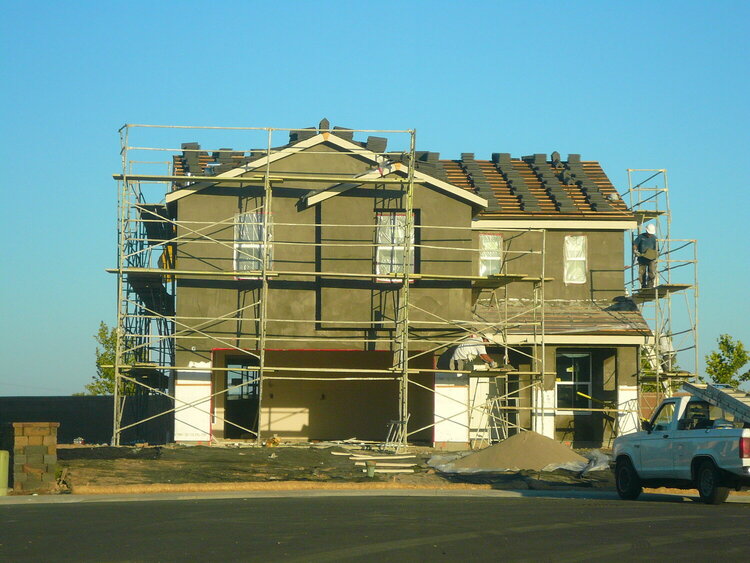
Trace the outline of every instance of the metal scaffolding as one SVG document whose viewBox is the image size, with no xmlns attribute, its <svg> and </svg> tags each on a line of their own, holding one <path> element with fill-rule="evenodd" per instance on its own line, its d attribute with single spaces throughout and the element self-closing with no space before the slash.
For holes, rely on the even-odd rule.
<svg viewBox="0 0 750 563">
<path fill-rule="evenodd" d="M 672 215 L 670 206 L 668 174 L 666 169 L 628 169 L 628 195 L 630 208 L 636 216 L 638 229 L 626 243 L 630 247 L 634 238 L 646 223 L 652 222 L 656 228 L 658 251 L 656 282 L 653 288 L 640 288 L 638 282 L 638 268 L 634 256 L 630 267 L 630 281 L 626 283 L 633 299 L 638 305 L 653 334 L 642 350 L 639 378 L 639 387 L 656 389 L 658 403 L 662 394 L 671 395 L 683 381 L 692 381 L 697 377 L 699 362 L 698 335 L 698 300 L 699 294 L 697 240 L 672 238 Z M 678 364 L 686 361 L 688 365 L 684 368 Z"/>
<path fill-rule="evenodd" d="M 540 271 L 517 276 L 503 272 L 489 276 L 454 275 L 411 272 L 410 262 L 418 249 L 433 248 L 465 252 L 469 257 L 480 250 L 448 243 L 426 245 L 412 235 L 419 229 L 443 229 L 471 236 L 471 225 L 464 228 L 414 224 L 414 187 L 422 181 L 416 177 L 415 130 L 346 130 L 347 134 L 364 133 L 406 137 L 405 147 L 397 156 L 406 173 L 404 177 L 340 175 L 321 169 L 314 174 L 280 173 L 271 171 L 271 157 L 288 147 L 274 147 L 277 136 L 305 130 L 251 127 L 202 127 L 126 125 L 120 129 L 122 173 L 115 176 L 118 182 L 118 261 L 116 270 L 118 297 L 113 444 L 119 445 L 123 432 L 155 418 L 188 409 L 206 412 L 214 419 L 243 431 L 261 443 L 260 417 L 264 385 L 276 379 L 307 381 L 392 381 L 398 384 L 398 421 L 394 421 L 396 441 L 405 444 L 412 435 L 438 424 L 409 429 L 409 391 L 415 387 L 438 394 L 437 390 L 416 380 L 416 374 L 443 372 L 469 375 L 457 370 L 415 368 L 409 363 L 423 355 L 433 355 L 457 343 L 475 330 L 497 335 L 499 349 L 512 350 L 528 358 L 532 371 L 498 374 L 505 381 L 515 376 L 515 386 L 505 385 L 465 408 L 484 413 L 484 429 L 475 437 L 493 441 L 506 437 L 513 428 L 521 428 L 518 414 L 511 420 L 506 411 L 515 406 L 530 409 L 530 429 L 535 429 L 546 365 L 544 310 L 545 258 L 545 232 L 541 229 L 542 247 L 525 254 L 541 254 Z M 300 230 L 330 226 L 319 220 L 312 224 L 270 223 L 275 187 L 299 180 L 385 186 L 400 193 L 406 224 L 402 264 L 392 273 L 365 273 L 275 268 L 272 247 L 287 244 L 308 244 L 318 247 L 336 243 L 273 240 L 273 226 L 286 225 Z M 279 335 L 268 327 L 283 323 L 315 324 L 317 319 L 271 318 L 268 313 L 269 281 L 291 277 L 317 279 L 323 276 L 354 280 L 388 280 L 393 316 L 380 319 L 371 334 L 362 336 L 353 333 L 330 337 Z M 262 255 L 255 270 L 218 270 L 182 269 L 175 262 L 176 244 L 189 238 L 191 243 L 229 246 L 234 249 L 237 242 L 224 240 L 212 234 L 216 227 L 238 229 L 235 216 L 212 222 L 170 217 L 165 196 L 175 189 L 185 189 L 208 183 L 239 187 L 253 182 L 263 187 L 263 203 L 256 211 L 262 219 Z M 183 135 L 184 130 L 200 131 L 213 139 L 216 133 L 247 135 L 257 143 L 262 138 L 264 149 L 212 149 L 245 156 L 266 157 L 264 169 L 234 177 L 215 175 L 205 163 L 200 164 L 201 174 L 177 174 L 171 162 L 143 159 L 142 154 L 188 154 L 196 163 L 211 148 L 168 148 L 174 134 Z M 336 342 L 352 349 L 368 350 L 370 345 L 387 343 L 392 355 L 391 366 L 385 369 L 304 366 L 305 378 L 293 373 L 301 368 L 269 364 L 267 351 L 275 342 L 296 340 L 310 347 L 319 341 Z M 190 278 L 231 280 L 250 276 L 259 282 L 257 298 L 219 316 L 191 317 L 178 316 L 175 302 L 178 280 Z M 444 318 L 440 311 L 424 311 L 410 300 L 411 285 L 414 280 L 461 280 L 484 292 L 497 308 L 498 317 L 488 320 Z M 242 381 L 188 402 L 177 400 L 170 384 L 179 372 L 202 371 L 243 373 Z M 250 366 L 178 365 L 175 352 L 181 341 L 198 339 L 247 358 Z M 249 428 L 218 414 L 211 404 L 215 397 L 252 386 L 258 390 L 257 420 Z M 526 328 L 507 314 L 507 285 L 513 283 L 532 284 L 532 321 Z M 153 395 L 166 396 L 174 402 L 173 408 L 146 416 L 126 426 L 122 421 L 126 401 L 141 402 Z M 133 130 L 156 132 L 166 139 L 166 147 L 131 145 Z M 513 347 L 507 337 L 511 329 L 529 334 L 529 345 Z M 235 335 L 230 338 L 212 330 L 219 323 L 234 323 Z M 361 319 L 331 321 L 340 329 L 355 328 Z M 336 224 L 337 227 L 373 229 L 373 225 Z M 521 393 L 528 393 L 528 407 L 518 406 Z M 433 320 L 417 320 L 411 317 L 415 310 Z M 253 333 L 243 332 L 243 323 L 254 323 Z M 355 244 L 375 248 L 377 242 Z"/>
</svg>

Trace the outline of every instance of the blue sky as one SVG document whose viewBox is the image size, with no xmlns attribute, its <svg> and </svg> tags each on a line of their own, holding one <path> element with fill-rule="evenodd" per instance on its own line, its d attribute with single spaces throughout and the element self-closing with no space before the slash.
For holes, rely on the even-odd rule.
<svg viewBox="0 0 750 563">
<path fill-rule="evenodd" d="M 418 147 L 455 159 L 464 151 L 487 159 L 492 152 L 510 152 L 515 156 L 539 152 L 582 153 L 584 159 L 598 160 L 621 191 L 627 186 L 626 168 L 668 168 L 674 237 L 700 240 L 700 355 L 711 350 L 719 333 L 730 333 L 750 346 L 750 311 L 746 290 L 750 278 L 747 225 L 750 199 L 746 168 L 750 146 L 748 2 L 440 2 L 424 2 L 22 2 L 4 2 L 0 33 L 0 61 L 4 84 L 0 92 L 0 152 L 3 161 L 2 196 L 7 218 L 2 222 L 2 359 L 0 395 L 68 394 L 82 390 L 94 373 L 94 335 L 100 320 L 115 321 L 115 278 L 103 270 L 116 264 L 116 185 L 110 176 L 120 170 L 118 128 L 125 123 L 295 127 L 314 126 L 325 115 L 335 124 L 364 129 L 417 129 Z"/>
</svg>

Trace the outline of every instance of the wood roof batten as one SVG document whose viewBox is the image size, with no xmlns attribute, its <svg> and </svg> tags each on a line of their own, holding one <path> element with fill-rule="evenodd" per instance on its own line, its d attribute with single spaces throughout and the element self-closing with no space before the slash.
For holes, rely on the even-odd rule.
<svg viewBox="0 0 750 563">
<path fill-rule="evenodd" d="M 340 183 L 323 190 L 309 194 L 306 205 L 311 206 L 343 193 L 358 186 L 357 178 L 369 180 L 391 174 L 398 174 L 405 178 L 408 174 L 409 167 L 400 163 L 390 163 L 386 158 L 359 145 L 326 131 L 296 143 L 276 153 L 264 156 L 247 165 L 233 169 L 218 175 L 210 181 L 203 181 L 167 194 L 166 199 L 168 203 L 182 198 L 219 183 L 222 178 L 235 178 L 264 168 L 267 164 L 286 158 L 323 143 L 332 144 L 356 156 L 363 157 L 374 165 L 383 166 L 382 170 L 372 170 L 353 178 L 349 181 Z M 473 193 L 414 169 L 414 179 L 424 184 L 465 201 L 475 207 L 486 208 L 489 204 L 487 200 Z"/>
<path fill-rule="evenodd" d="M 464 153 L 460 160 L 440 160 L 436 155 L 433 165 L 437 167 L 437 174 L 431 169 L 422 171 L 416 162 L 413 177 L 415 182 L 470 204 L 475 215 L 475 222 L 487 227 L 494 225 L 548 228 L 590 228 L 600 230 L 632 229 L 635 218 L 597 161 L 581 161 L 579 154 L 570 154 L 567 161 L 560 160 L 559 153 L 554 153 L 552 162 L 547 161 L 546 155 L 539 154 L 528 157 L 511 158 L 509 153 L 494 153 L 491 160 L 475 160 L 472 153 Z M 335 130 L 320 130 L 269 155 L 265 154 L 247 163 L 207 179 L 203 177 L 186 186 L 167 194 L 166 201 L 170 203 L 230 179 L 235 183 L 246 175 L 264 173 L 268 164 L 293 156 L 317 145 L 326 144 L 370 163 L 373 169 L 347 179 L 326 178 L 336 183 L 326 188 L 309 191 L 302 199 L 303 205 L 310 207 L 365 184 L 372 184 L 382 177 L 391 181 L 406 180 L 410 170 L 406 164 L 389 161 L 388 155 L 356 142 L 347 134 L 337 135 Z"/>
</svg>

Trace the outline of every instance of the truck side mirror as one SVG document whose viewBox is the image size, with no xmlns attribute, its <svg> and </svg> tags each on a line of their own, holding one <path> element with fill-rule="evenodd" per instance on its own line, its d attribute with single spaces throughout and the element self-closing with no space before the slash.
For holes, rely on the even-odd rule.
<svg viewBox="0 0 750 563">
<path fill-rule="evenodd" d="M 650 421 L 646 420 L 643 420 L 641 424 L 642 430 L 644 430 L 650 433 L 653 431 L 653 427 Z"/>
</svg>

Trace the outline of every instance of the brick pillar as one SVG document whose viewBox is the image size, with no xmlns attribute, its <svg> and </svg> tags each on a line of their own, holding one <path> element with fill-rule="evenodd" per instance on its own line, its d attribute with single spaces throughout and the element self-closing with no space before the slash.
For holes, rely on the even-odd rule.
<svg viewBox="0 0 750 563">
<path fill-rule="evenodd" d="M 10 424 L 11 430 L 10 442 L 12 446 L 11 453 L 11 469 L 13 488 L 14 493 L 49 492 L 55 488 L 56 482 L 57 457 L 56 453 L 57 439 L 57 429 L 60 424 L 56 422 L 19 422 Z"/>
</svg>

